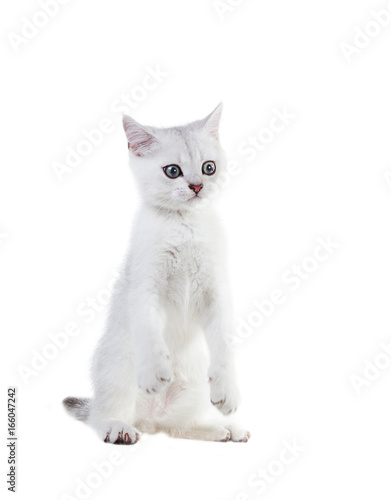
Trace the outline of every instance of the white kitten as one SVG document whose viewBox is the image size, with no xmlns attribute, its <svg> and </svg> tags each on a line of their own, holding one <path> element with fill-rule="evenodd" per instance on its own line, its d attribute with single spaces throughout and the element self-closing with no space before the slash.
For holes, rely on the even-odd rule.
<svg viewBox="0 0 391 500">
<path fill-rule="evenodd" d="M 220 104 L 207 118 L 184 126 L 164 129 L 142 126 L 126 115 L 123 121 L 129 147 L 130 163 L 143 199 L 134 225 L 130 249 L 125 260 L 121 276 L 114 289 L 106 330 L 95 353 L 92 374 L 95 394 L 93 399 L 65 398 L 64 405 L 73 416 L 90 424 L 104 441 L 119 444 L 134 444 L 139 438 L 139 431 L 153 433 L 162 431 L 174 437 L 220 441 L 248 441 L 249 433 L 229 421 L 202 421 L 203 416 L 211 403 L 225 415 L 233 414 L 238 406 L 239 396 L 235 381 L 233 360 L 228 338 L 233 326 L 221 230 L 209 203 L 205 202 L 215 189 L 215 184 L 225 167 L 224 155 L 219 143 L 218 129 L 222 108 Z"/>
</svg>

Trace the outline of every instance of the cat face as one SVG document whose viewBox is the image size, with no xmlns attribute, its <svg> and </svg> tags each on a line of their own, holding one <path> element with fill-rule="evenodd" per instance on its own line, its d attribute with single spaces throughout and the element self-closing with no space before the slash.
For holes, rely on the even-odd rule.
<svg viewBox="0 0 391 500">
<path fill-rule="evenodd" d="M 143 197 L 148 204 L 161 208 L 172 210 L 191 210 L 200 206 L 216 192 L 216 183 L 225 168 L 225 161 L 224 154 L 219 143 L 218 130 L 222 108 L 221 103 L 212 113 L 202 120 L 196 121 L 184 126 L 167 128 L 144 127 L 131 118 L 125 115 L 123 121 L 125 132 L 127 136 L 131 166 Z"/>
</svg>

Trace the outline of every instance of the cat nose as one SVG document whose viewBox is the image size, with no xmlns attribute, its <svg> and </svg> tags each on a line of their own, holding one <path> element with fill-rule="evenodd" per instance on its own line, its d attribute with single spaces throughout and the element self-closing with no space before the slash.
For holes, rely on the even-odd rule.
<svg viewBox="0 0 391 500">
<path fill-rule="evenodd" d="M 201 184 L 197 185 L 189 185 L 189 188 L 195 192 L 196 194 L 202 189 L 203 185 L 204 184 Z"/>
</svg>

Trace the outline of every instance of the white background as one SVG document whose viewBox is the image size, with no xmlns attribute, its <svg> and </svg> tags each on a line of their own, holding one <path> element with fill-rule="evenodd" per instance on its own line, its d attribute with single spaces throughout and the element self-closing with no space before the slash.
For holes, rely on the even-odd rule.
<svg viewBox="0 0 391 500">
<path fill-rule="evenodd" d="M 364 41 L 348 63 L 340 43 L 354 44 L 357 26 L 364 30 L 375 12 L 388 8 L 385 1 L 244 0 L 219 17 L 212 0 L 71 1 L 16 52 L 8 34 L 20 34 L 24 22 L 43 8 L 34 0 L 23 0 L 1 5 L 3 70 L 1 99 L 0 270 L 2 365 L 7 373 L 3 380 L 3 462 L 6 458 L 6 386 L 19 386 L 19 498 L 62 499 L 77 498 L 76 485 L 92 479 L 93 463 L 108 460 L 113 450 L 121 455 L 123 461 L 84 498 L 244 500 L 262 498 L 253 482 L 259 468 L 278 471 L 261 496 L 272 499 L 390 499 L 390 367 L 379 370 L 358 394 L 350 376 L 364 377 L 365 360 L 388 363 L 379 344 L 391 341 L 391 247 L 390 228 L 391 186 L 386 177 L 391 167 L 390 136 L 391 96 L 391 26 L 367 28 L 379 33 Z M 253 434 L 248 444 L 191 442 L 147 435 L 134 447 L 113 447 L 100 442 L 90 429 L 66 416 L 60 404 L 63 396 L 90 395 L 88 366 L 105 318 L 105 307 L 88 323 L 80 313 L 88 297 L 103 296 L 124 254 L 138 199 L 127 161 L 127 145 L 120 123 L 122 114 L 109 109 L 122 94 L 136 93 L 149 68 L 159 67 L 167 76 L 129 112 L 140 122 L 153 125 L 174 125 L 206 116 L 222 99 L 224 106 L 221 135 L 228 157 L 239 162 L 241 170 L 223 191 L 218 202 L 229 233 L 230 267 L 237 320 L 245 321 L 255 309 L 254 302 L 268 299 L 273 289 L 281 289 L 286 299 L 237 348 L 238 372 L 243 401 L 237 417 Z M 67 146 L 74 147 L 83 139 L 82 130 L 96 128 L 104 117 L 112 122 L 112 131 L 60 182 L 53 169 L 53 162 L 64 162 Z M 238 147 L 268 125 L 277 108 L 296 116 L 251 162 Z M 293 290 L 282 278 L 295 265 L 312 256 L 319 237 L 329 238 L 339 247 Z M 51 341 L 48 334 L 62 332 L 73 321 L 80 332 L 41 369 L 26 379 L 20 373 Z M 281 466 L 275 463 L 287 442 L 296 441 L 302 450 L 294 462 Z"/>
</svg>

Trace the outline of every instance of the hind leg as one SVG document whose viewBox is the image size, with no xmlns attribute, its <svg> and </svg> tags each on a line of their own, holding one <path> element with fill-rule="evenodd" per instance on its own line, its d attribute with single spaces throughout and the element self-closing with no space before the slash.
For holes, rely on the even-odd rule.
<svg viewBox="0 0 391 500">
<path fill-rule="evenodd" d="M 88 420 L 89 425 L 96 431 L 100 439 L 106 443 L 119 444 L 134 444 L 139 440 L 140 432 L 132 425 L 133 421 L 133 416 L 132 407 L 134 406 L 131 399 L 122 395 L 121 399 L 117 397 L 114 405 L 113 398 L 107 398 L 104 402 L 95 400 L 91 410 L 91 414 Z"/>
<path fill-rule="evenodd" d="M 138 389 L 136 384 L 134 370 L 131 364 L 124 363 L 124 358 L 120 358 L 118 362 L 108 368 L 104 367 L 99 372 L 95 371 L 94 382 L 95 396 L 91 405 L 88 423 L 97 433 L 101 440 L 108 443 L 119 444 L 133 444 L 137 442 L 140 436 L 140 432 L 134 427 L 134 417 L 136 401 L 138 393 Z"/>
<path fill-rule="evenodd" d="M 119 444 L 134 444 L 139 440 L 140 432 L 132 425 L 133 421 L 133 414 L 132 409 L 134 405 L 128 394 L 126 397 L 122 393 L 121 397 L 116 397 L 114 402 L 113 397 L 107 398 L 103 401 L 95 400 L 92 406 L 90 416 L 88 420 L 89 425 L 96 431 L 100 439 L 106 443 Z"/>
<path fill-rule="evenodd" d="M 126 445 L 135 444 L 139 440 L 140 434 L 138 430 L 134 427 L 121 421 L 111 420 L 113 421 L 108 420 L 106 421 L 102 421 L 96 429 L 99 437 L 106 443 L 118 444 L 122 444 Z"/>
<path fill-rule="evenodd" d="M 137 388 L 128 385 L 127 387 L 116 386 L 112 387 L 110 391 L 103 391 L 101 387 L 93 402 L 88 422 L 95 430 L 101 440 L 107 443 L 120 444 L 134 444 L 139 440 L 140 432 L 133 426 L 135 405 L 137 393 Z"/>
</svg>

